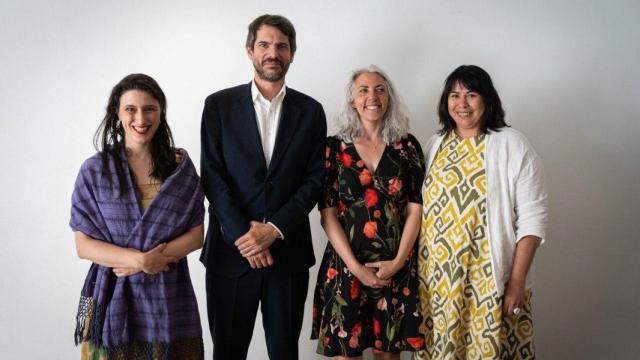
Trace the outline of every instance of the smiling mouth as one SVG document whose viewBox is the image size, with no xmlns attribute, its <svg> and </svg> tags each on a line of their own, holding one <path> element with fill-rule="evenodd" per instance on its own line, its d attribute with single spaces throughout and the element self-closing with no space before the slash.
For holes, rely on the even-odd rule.
<svg viewBox="0 0 640 360">
<path fill-rule="evenodd" d="M 381 105 L 368 105 L 364 107 L 366 108 L 364 109 L 371 110 L 377 110 L 381 109 Z"/>
<path fill-rule="evenodd" d="M 147 133 L 151 127 L 151 125 L 141 126 L 133 126 L 132 124 L 131 128 L 137 133 L 143 135 Z"/>
<path fill-rule="evenodd" d="M 469 112 L 457 112 L 457 115 L 461 117 L 468 117 L 472 114 Z"/>
</svg>

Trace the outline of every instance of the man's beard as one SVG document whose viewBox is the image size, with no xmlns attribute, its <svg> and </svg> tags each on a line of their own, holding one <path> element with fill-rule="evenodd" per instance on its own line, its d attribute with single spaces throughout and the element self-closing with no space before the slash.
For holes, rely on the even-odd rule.
<svg viewBox="0 0 640 360">
<path fill-rule="evenodd" d="M 280 71 L 268 71 L 270 72 L 265 71 L 263 67 L 258 63 L 258 60 L 254 60 L 253 64 L 256 71 L 260 79 L 271 82 L 275 82 L 281 80 L 286 74 L 288 70 L 290 63 L 284 64 L 282 61 L 276 60 L 281 67 Z"/>
</svg>

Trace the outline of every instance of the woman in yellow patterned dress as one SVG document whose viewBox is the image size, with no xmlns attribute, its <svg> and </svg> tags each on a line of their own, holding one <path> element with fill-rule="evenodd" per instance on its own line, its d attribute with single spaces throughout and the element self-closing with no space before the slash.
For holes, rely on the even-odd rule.
<svg viewBox="0 0 640 360">
<path fill-rule="evenodd" d="M 447 78 L 438 108 L 441 130 L 426 143 L 427 174 L 423 187 L 423 211 L 419 244 L 420 297 L 425 330 L 425 349 L 415 356 L 419 359 L 531 359 L 535 357 L 531 308 L 531 293 L 532 277 L 530 271 L 536 249 L 543 241 L 547 222 L 547 210 L 542 167 L 539 158 L 525 137 L 506 124 L 500 99 L 488 74 L 480 67 L 462 65 Z"/>
</svg>

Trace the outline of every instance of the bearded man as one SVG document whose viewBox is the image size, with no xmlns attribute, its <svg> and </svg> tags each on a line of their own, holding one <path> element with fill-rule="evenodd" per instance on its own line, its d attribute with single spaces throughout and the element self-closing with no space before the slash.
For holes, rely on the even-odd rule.
<svg viewBox="0 0 640 360">
<path fill-rule="evenodd" d="M 250 24 L 246 42 L 246 52 L 254 67 L 254 78 L 250 83 L 222 90 L 211 95 L 206 99 L 202 117 L 201 140 L 201 171 L 203 188 L 209 203 L 209 226 L 201 258 L 206 268 L 207 301 L 209 324 L 214 346 L 214 359 L 246 359 L 259 304 L 261 309 L 269 359 L 298 359 L 298 345 L 309 278 L 309 268 L 315 263 L 308 214 L 317 202 L 324 173 L 326 121 L 322 106 L 312 98 L 285 86 L 285 76 L 296 51 L 296 31 L 289 20 L 279 15 L 261 15 Z"/>
</svg>

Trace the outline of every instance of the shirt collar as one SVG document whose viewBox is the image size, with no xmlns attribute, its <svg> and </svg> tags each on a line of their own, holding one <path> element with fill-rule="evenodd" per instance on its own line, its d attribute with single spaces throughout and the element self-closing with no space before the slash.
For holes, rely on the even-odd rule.
<svg viewBox="0 0 640 360">
<path fill-rule="evenodd" d="M 257 101 L 266 102 L 270 102 L 264 98 L 260 92 L 255 82 L 255 80 L 252 80 L 251 85 L 251 89 L 252 99 L 254 103 Z M 278 93 L 272 100 L 278 102 L 282 100 L 286 94 L 286 83 L 283 83 L 283 85 Z"/>
</svg>

